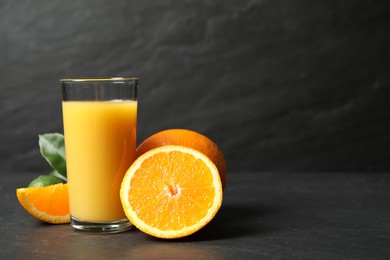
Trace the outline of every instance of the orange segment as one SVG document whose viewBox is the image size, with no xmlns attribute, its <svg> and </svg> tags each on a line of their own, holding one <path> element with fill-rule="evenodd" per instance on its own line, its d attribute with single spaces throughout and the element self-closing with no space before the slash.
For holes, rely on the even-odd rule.
<svg viewBox="0 0 390 260">
<path fill-rule="evenodd" d="M 67 184 L 58 184 L 41 187 L 20 188 L 16 190 L 16 194 L 18 199 L 20 203 L 27 212 L 31 215 L 45 222 L 56 224 L 69 223 L 70 219 L 68 196 L 68 188 Z"/>
<path fill-rule="evenodd" d="M 222 185 L 217 168 L 209 158 L 199 151 L 181 146 L 169 145 L 159 147 L 146 152 L 136 160 L 126 173 L 121 186 L 120 195 L 124 211 L 131 222 L 140 230 L 150 235 L 161 238 L 177 238 L 189 235 L 199 230 L 212 220 L 222 205 Z"/>
</svg>

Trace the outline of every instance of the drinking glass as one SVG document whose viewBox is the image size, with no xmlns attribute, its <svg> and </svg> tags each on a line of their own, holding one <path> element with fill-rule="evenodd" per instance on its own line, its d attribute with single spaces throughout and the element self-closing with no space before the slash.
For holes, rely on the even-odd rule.
<svg viewBox="0 0 390 260">
<path fill-rule="evenodd" d="M 95 233 L 115 233 L 125 231 L 132 226 L 124 213 L 120 199 L 120 185 L 125 173 L 135 159 L 137 114 L 137 98 L 138 78 L 92 78 L 90 79 L 64 79 L 60 80 L 62 92 L 62 107 L 68 182 L 71 223 L 71 227 L 77 231 Z"/>
</svg>

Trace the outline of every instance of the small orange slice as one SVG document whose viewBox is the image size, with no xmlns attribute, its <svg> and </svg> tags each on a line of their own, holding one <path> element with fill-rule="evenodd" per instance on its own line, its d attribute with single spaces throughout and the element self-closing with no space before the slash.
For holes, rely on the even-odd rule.
<svg viewBox="0 0 390 260">
<path fill-rule="evenodd" d="M 16 194 L 19 201 L 23 208 L 31 215 L 42 221 L 55 224 L 69 223 L 70 221 L 69 205 L 68 196 L 68 188 L 67 184 L 58 184 L 41 187 L 20 188 L 16 190 Z"/>
<path fill-rule="evenodd" d="M 202 228 L 212 220 L 222 205 L 222 186 L 219 174 L 215 165 L 206 155 L 192 148 L 174 145 L 167 145 L 152 149 L 137 158 L 127 172 L 121 185 L 120 196 L 125 213 L 131 222 L 140 230 L 150 235 L 160 238 L 178 238 L 190 235 Z"/>
</svg>

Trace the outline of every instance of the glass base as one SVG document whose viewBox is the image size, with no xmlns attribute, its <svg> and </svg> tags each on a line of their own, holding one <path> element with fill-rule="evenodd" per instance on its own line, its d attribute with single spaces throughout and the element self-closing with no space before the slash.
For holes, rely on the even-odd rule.
<svg viewBox="0 0 390 260">
<path fill-rule="evenodd" d="M 132 225 L 128 219 L 124 219 L 117 221 L 112 222 L 102 223 L 87 222 L 81 221 L 71 216 L 71 220 L 70 222 L 72 229 L 79 232 L 95 234 L 107 234 L 123 232 L 129 230 L 132 226 Z"/>
</svg>

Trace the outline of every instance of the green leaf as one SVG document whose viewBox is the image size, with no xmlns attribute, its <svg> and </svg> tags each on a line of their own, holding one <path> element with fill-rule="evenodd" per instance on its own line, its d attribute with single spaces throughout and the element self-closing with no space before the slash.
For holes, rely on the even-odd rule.
<svg viewBox="0 0 390 260">
<path fill-rule="evenodd" d="M 47 186 L 60 183 L 65 183 L 64 180 L 49 174 L 50 175 L 41 175 L 34 179 L 28 186 L 29 187 L 34 187 Z"/>
<path fill-rule="evenodd" d="M 57 133 L 48 133 L 46 134 L 39 135 L 39 141 L 40 151 L 42 155 L 47 161 L 53 169 L 61 175 L 66 178 L 67 177 L 66 168 L 66 160 L 64 144 L 64 135 Z"/>
<path fill-rule="evenodd" d="M 58 172 L 54 170 L 48 175 L 50 175 L 56 177 L 62 180 L 66 183 L 67 181 L 67 177 L 66 177 L 62 175 Z"/>
</svg>

